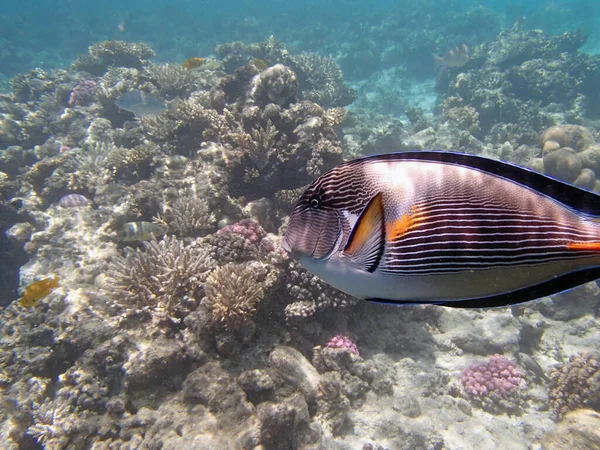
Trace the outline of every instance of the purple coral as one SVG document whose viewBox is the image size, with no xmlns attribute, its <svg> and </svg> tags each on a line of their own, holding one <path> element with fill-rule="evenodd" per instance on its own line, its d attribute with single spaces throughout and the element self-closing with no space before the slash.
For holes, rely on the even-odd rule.
<svg viewBox="0 0 600 450">
<path fill-rule="evenodd" d="M 521 373 L 514 363 L 501 355 L 495 354 L 487 363 L 472 364 L 463 370 L 462 375 L 462 381 L 463 387 L 468 395 L 472 397 L 482 398 L 486 397 L 495 398 L 504 398 L 511 392 L 518 388 L 522 380 Z"/>
<path fill-rule="evenodd" d="M 92 80 L 87 79 L 85 80 L 80 80 L 78 84 L 74 88 L 70 95 L 68 103 L 68 107 L 81 106 L 86 106 L 90 104 L 94 98 L 97 83 Z"/>
<path fill-rule="evenodd" d="M 336 348 L 345 349 L 358 356 L 359 352 L 357 347 L 355 343 L 351 341 L 348 337 L 341 335 L 335 335 L 327 342 L 326 346 L 330 348 Z"/>
<path fill-rule="evenodd" d="M 253 219 L 244 219 L 239 222 L 225 226 L 218 231 L 218 234 L 228 233 L 232 233 L 241 235 L 254 244 L 258 246 L 266 235 L 265 231 L 257 221 Z"/>
</svg>

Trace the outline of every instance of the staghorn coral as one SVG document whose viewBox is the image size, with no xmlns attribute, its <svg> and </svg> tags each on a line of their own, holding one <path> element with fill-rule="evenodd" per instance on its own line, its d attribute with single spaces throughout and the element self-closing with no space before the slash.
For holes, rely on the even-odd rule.
<svg viewBox="0 0 600 450">
<path fill-rule="evenodd" d="M 550 373 L 550 384 L 549 397 L 550 405 L 559 420 L 570 411 L 586 406 L 590 406 L 596 409 L 600 406 L 600 353 L 595 353 L 579 354 L 570 357 L 568 362 L 562 365 Z"/>
<path fill-rule="evenodd" d="M 135 68 L 140 69 L 149 64 L 149 59 L 155 56 L 155 53 L 149 45 L 143 42 L 135 43 L 111 40 L 107 40 L 95 44 L 89 47 L 88 54 L 81 55 L 76 59 L 72 65 L 73 70 L 79 70 L 88 72 L 94 75 L 101 76 L 112 66 L 118 66 L 128 68 Z"/>
<path fill-rule="evenodd" d="M 160 316 L 165 315 L 172 319 L 179 319 L 196 307 L 199 292 L 208 273 L 214 265 L 214 261 L 208 256 L 206 249 L 196 241 L 188 245 L 174 237 L 166 237 L 159 241 L 143 242 L 143 249 L 126 248 L 124 256 L 119 256 L 113 259 L 102 285 L 104 291 L 112 301 L 127 311 L 151 309 Z"/>
<path fill-rule="evenodd" d="M 207 277 L 205 288 L 205 297 L 202 304 L 209 312 L 212 325 L 218 328 L 230 331 L 240 328 L 254 316 L 258 306 L 264 295 L 264 289 L 259 279 L 263 277 L 264 268 L 253 263 L 238 264 L 230 263 L 218 268 Z"/>
<path fill-rule="evenodd" d="M 153 219 L 153 221 L 172 233 L 182 237 L 197 237 L 205 234 L 214 228 L 216 219 L 214 214 L 212 213 L 206 200 L 191 189 L 185 189 L 172 203 L 166 202 L 163 203 L 163 212 Z"/>
</svg>

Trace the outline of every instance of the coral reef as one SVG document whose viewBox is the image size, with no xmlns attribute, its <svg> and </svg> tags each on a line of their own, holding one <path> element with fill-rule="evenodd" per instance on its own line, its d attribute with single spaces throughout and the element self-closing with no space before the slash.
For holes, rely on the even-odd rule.
<svg viewBox="0 0 600 450">
<path fill-rule="evenodd" d="M 114 66 L 133 68 L 139 69 L 149 64 L 150 58 L 154 57 L 155 53 L 149 45 L 143 42 L 135 43 L 121 41 L 107 40 L 95 44 L 89 47 L 88 54 L 84 54 L 79 56 L 72 66 L 74 70 L 85 71 L 98 76 L 105 74 L 109 67 Z"/>
<path fill-rule="evenodd" d="M 355 343 L 353 342 L 347 337 L 340 335 L 336 335 L 327 341 L 326 346 L 329 348 L 336 348 L 345 349 L 358 356 L 359 352 L 357 347 Z"/>
<path fill-rule="evenodd" d="M 159 241 L 143 242 L 143 250 L 127 248 L 124 256 L 119 256 L 112 261 L 106 275 L 101 284 L 107 296 L 124 311 L 133 313 L 137 310 L 149 310 L 159 318 L 166 317 L 177 321 L 198 306 L 199 292 L 215 263 L 208 255 L 206 250 L 198 242 L 187 245 L 174 237 L 166 237 Z"/>
<path fill-rule="evenodd" d="M 94 98 L 96 88 L 97 84 L 94 80 L 89 79 L 79 80 L 78 84 L 73 88 L 73 89 L 69 97 L 68 103 L 69 107 L 80 106 L 88 106 Z"/>
<path fill-rule="evenodd" d="M 249 321 L 255 313 L 258 306 L 264 295 L 264 290 L 260 280 L 265 278 L 265 269 L 249 263 L 241 264 L 230 263 L 220 267 L 209 275 L 204 286 L 205 294 L 202 304 L 208 311 L 213 325 L 229 331 L 237 329 Z"/>
<path fill-rule="evenodd" d="M 17 273 L 21 292 L 35 280 L 57 276 L 61 285 L 32 308 L 19 306 L 17 284 L 4 296 L 0 324 L 0 435 L 6 448 L 190 448 L 325 448 L 530 448 L 556 427 L 553 414 L 567 418 L 566 410 L 584 405 L 597 409 L 594 374 L 582 380 L 593 358 L 580 355 L 570 371 L 567 363 L 551 377 L 549 405 L 546 373 L 575 353 L 598 346 L 598 288 L 595 284 L 517 307 L 467 311 L 428 306 L 395 307 L 360 301 L 334 289 L 292 261 L 279 245 L 288 213 L 307 183 L 344 159 L 375 153 L 432 148 L 465 151 L 523 164 L 589 188 L 595 188 L 597 130 L 594 86 L 597 79 L 597 58 L 575 52 L 583 40 L 578 32 L 552 37 L 515 26 L 495 38 L 498 17 L 483 7 L 454 11 L 455 5 L 435 5 L 454 20 L 426 14 L 427 5 L 419 3 L 401 14 L 357 11 L 355 25 L 344 24 L 344 46 L 335 40 L 338 16 L 310 38 L 286 27 L 289 50 L 273 37 L 260 42 L 222 44 L 196 68 L 173 61 L 153 63 L 154 51 L 147 45 L 108 40 L 94 45 L 67 70 L 36 70 L 13 77 L 9 93 L 0 95 L 0 207 L 3 233 L 0 248 L 3 276 Z M 463 66 L 440 71 L 436 98 L 429 54 L 465 42 L 474 57 Z M 167 106 L 160 114 L 137 116 L 114 105 L 123 94 L 139 90 L 154 95 Z M 197 30 L 199 39 L 181 38 L 177 61 L 209 54 L 217 41 L 208 25 Z M 468 366 L 493 354 L 515 355 L 524 352 L 534 360 L 536 381 L 525 383 L 515 364 L 503 357 Z M 237 23 L 227 15 L 217 26 L 236 32 L 243 27 L 255 30 L 241 39 L 261 39 L 263 18 L 248 17 Z M 164 42 L 152 39 L 160 59 L 164 57 Z"/>
<path fill-rule="evenodd" d="M 468 397 L 482 403 L 484 407 L 493 410 L 492 404 L 500 402 L 510 397 L 512 402 L 519 401 L 515 397 L 523 381 L 520 370 L 509 360 L 502 355 L 496 354 L 491 357 L 490 360 L 484 363 L 478 363 L 472 364 L 463 370 L 461 377 L 463 387 Z M 514 409 L 514 405 L 508 409 Z M 501 409 L 506 406 L 502 404 Z"/>
<path fill-rule="evenodd" d="M 445 95 L 459 97 L 465 105 L 471 107 L 478 113 L 481 130 L 495 135 L 495 130 L 508 124 L 517 124 L 538 133 L 548 126 L 565 121 L 579 123 L 586 118 L 597 118 L 598 93 L 590 91 L 589 80 L 598 78 L 598 68 L 594 57 L 576 52 L 585 42 L 585 37 L 580 32 L 570 32 L 557 36 L 548 36 L 538 30 L 524 30 L 522 22 L 517 21 L 513 27 L 500 33 L 496 39 L 480 46 L 468 66 L 461 70 L 444 71 L 438 79 L 438 90 Z M 525 140 L 519 144 L 529 144 Z"/>
<path fill-rule="evenodd" d="M 574 184 L 588 190 L 600 191 L 600 183 L 597 179 L 596 173 L 600 173 L 600 167 L 598 163 L 600 159 L 600 146 L 594 140 L 590 131 L 579 125 L 561 125 L 548 128 L 541 134 L 540 141 L 542 147 L 544 172 L 557 178 Z"/>
<path fill-rule="evenodd" d="M 593 406 L 597 408 L 600 404 L 600 355 L 596 353 L 589 353 L 571 356 L 568 362 L 550 373 L 551 385 L 549 395 L 550 405 L 559 419 L 563 417 L 570 411 L 578 409 L 585 405 Z"/>
</svg>

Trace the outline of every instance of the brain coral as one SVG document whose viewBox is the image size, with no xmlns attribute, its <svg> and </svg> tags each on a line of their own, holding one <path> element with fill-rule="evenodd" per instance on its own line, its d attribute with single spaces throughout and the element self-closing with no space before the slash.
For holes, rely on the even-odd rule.
<svg viewBox="0 0 600 450">
<path fill-rule="evenodd" d="M 584 127 L 577 125 L 562 125 L 550 127 L 540 135 L 540 143 L 542 147 L 544 172 L 559 179 L 569 182 L 588 190 L 600 190 L 600 183 L 597 179 L 597 175 L 600 171 L 600 146 L 594 140 L 590 132 Z"/>
</svg>

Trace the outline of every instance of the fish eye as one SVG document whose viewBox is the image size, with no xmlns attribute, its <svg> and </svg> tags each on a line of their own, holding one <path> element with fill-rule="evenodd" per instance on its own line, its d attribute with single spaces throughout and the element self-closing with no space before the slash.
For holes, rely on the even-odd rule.
<svg viewBox="0 0 600 450">
<path fill-rule="evenodd" d="M 317 209 L 320 207 L 321 203 L 318 197 L 312 197 L 309 202 L 311 208 Z"/>
</svg>

